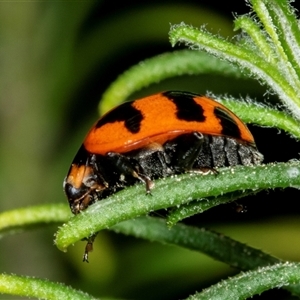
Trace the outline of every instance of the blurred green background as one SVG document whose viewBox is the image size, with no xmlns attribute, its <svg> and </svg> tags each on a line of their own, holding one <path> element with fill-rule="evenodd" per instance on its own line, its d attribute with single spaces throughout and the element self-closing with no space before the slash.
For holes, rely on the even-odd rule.
<svg viewBox="0 0 300 300">
<path fill-rule="evenodd" d="M 199 27 L 205 24 L 207 29 L 231 39 L 233 32 L 233 12 L 240 14 L 250 11 L 243 1 L 227 1 L 225 10 L 216 0 L 206 1 L 170 1 L 162 0 L 145 2 L 125 1 L 80 1 L 0 2 L 0 133 L 1 137 L 0 158 L 0 211 L 46 203 L 67 203 L 62 190 L 62 181 L 86 132 L 98 117 L 97 106 L 102 93 L 117 76 L 131 66 L 145 59 L 164 52 L 173 51 L 168 41 L 168 31 L 171 25 L 182 21 Z M 105 231 L 99 234 L 88 265 L 81 262 L 85 243 L 78 243 L 66 253 L 60 252 L 53 244 L 53 237 L 58 224 L 3 238 L 0 244 L 0 272 L 34 276 L 64 283 L 97 296 L 110 296 L 132 299 L 182 299 L 208 285 L 237 271 L 198 253 L 182 249 L 147 242 Z M 241 202 L 249 208 L 247 214 L 237 214 L 232 205 L 219 207 L 186 221 L 190 224 L 212 228 L 284 259 L 300 260 L 300 250 L 299 191 L 291 190 L 262 192 L 258 197 L 251 197 Z M 239 80 L 208 74 L 195 77 L 184 76 L 153 85 L 131 97 L 141 96 L 167 89 L 186 90 L 204 94 L 208 91 L 218 94 L 228 94 L 236 97 L 250 95 L 260 101 L 267 99 L 275 101 L 270 95 L 266 95 L 266 88 L 251 80 Z M 299 143 L 275 129 L 252 127 L 258 147 L 268 161 L 285 161 L 297 157 L 300 150 Z M 16 299 L 18 298 L 0 295 L 0 299 Z"/>
</svg>

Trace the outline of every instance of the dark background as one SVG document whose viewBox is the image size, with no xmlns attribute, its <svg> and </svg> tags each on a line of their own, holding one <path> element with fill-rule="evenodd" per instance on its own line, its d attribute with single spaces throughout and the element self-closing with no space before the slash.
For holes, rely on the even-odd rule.
<svg viewBox="0 0 300 300">
<path fill-rule="evenodd" d="M 139 2 L 135 1 L 43 2 L 0 3 L 0 87 L 1 91 L 0 132 L 1 137 L 0 158 L 1 167 L 0 174 L 1 211 L 45 203 L 67 203 L 62 190 L 62 182 L 72 160 L 88 129 L 98 117 L 97 106 L 102 94 L 112 81 L 120 74 L 131 66 L 149 57 L 174 50 L 168 40 L 169 25 L 183 22 L 199 27 L 205 23 L 207 29 L 229 38 L 233 35 L 233 16 L 250 12 L 244 1 L 226 1 L 220 5 L 220 1 L 206 1 L 163 1 Z M 41 228 L 1 239 L 0 272 L 34 276 L 62 282 L 97 296 L 111 296 L 132 299 L 180 299 L 238 271 L 197 253 L 173 247 L 146 242 L 106 231 L 99 234 L 89 264 L 82 264 L 81 259 L 84 243 L 78 243 L 63 254 L 53 244 L 53 235 L 57 229 L 56 225 L 49 228 Z M 299 261 L 299 191 L 294 189 L 266 191 L 239 201 L 248 211 L 242 214 L 237 213 L 234 205 L 224 205 L 189 219 L 187 223 L 211 228 L 284 259 Z M 185 90 L 204 94 L 210 91 L 217 95 L 249 96 L 259 101 L 276 103 L 277 97 L 266 94 L 267 88 L 252 80 L 239 80 L 211 74 L 192 77 L 186 76 L 165 81 L 144 89 L 131 97 L 142 96 L 168 89 Z M 298 158 L 300 150 L 299 142 L 277 129 L 249 126 L 255 138 L 258 148 L 265 155 L 265 162 L 283 161 Z M 275 295 L 284 299 L 286 293 L 275 290 Z M 264 298 L 272 297 L 272 291 L 264 294 Z M 9 299 L 7 295 L 0 298 Z"/>
</svg>

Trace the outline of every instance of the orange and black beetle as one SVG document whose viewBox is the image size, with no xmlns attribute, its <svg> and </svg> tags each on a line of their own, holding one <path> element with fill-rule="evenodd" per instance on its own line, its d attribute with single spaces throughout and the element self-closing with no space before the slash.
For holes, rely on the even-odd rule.
<svg viewBox="0 0 300 300">
<path fill-rule="evenodd" d="M 126 102 L 111 110 L 98 120 L 89 132 L 74 159 L 67 176 L 64 181 L 64 188 L 72 211 L 75 215 L 96 201 L 104 198 L 126 187 L 140 181 L 145 183 L 146 191 L 149 192 L 153 186 L 153 179 L 160 178 L 193 170 L 204 171 L 226 166 L 260 164 L 263 158 L 257 149 L 252 135 L 245 124 L 234 114 L 221 104 L 209 98 L 186 92 L 168 91 L 130 102 Z"/>
</svg>

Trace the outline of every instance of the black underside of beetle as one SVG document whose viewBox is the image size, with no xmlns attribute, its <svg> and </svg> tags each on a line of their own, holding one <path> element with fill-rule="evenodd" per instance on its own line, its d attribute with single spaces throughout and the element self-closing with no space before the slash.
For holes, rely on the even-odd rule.
<svg viewBox="0 0 300 300">
<path fill-rule="evenodd" d="M 128 186 L 133 185 L 138 182 L 144 181 L 147 188 L 147 182 L 143 179 L 148 178 L 152 180 L 193 170 L 200 171 L 214 170 L 221 167 L 240 165 L 253 165 L 261 163 L 263 157 L 254 146 L 245 143 L 229 137 L 221 136 L 204 135 L 195 131 L 194 133 L 184 134 L 172 140 L 167 142 L 163 146 L 152 144 L 148 147 L 122 154 L 111 152 L 104 156 L 100 155 L 90 154 L 82 148 L 76 156 L 73 163 L 80 164 L 84 161 L 91 164 L 99 180 L 107 183 L 107 187 L 99 192 L 94 192 L 91 203 L 104 198 Z"/>
</svg>

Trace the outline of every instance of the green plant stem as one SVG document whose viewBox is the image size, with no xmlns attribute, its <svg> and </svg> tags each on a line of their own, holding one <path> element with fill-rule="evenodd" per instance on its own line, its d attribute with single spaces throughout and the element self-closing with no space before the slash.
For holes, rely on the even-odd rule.
<svg viewBox="0 0 300 300">
<path fill-rule="evenodd" d="M 200 293 L 190 296 L 188 300 L 217 300 L 247 299 L 262 292 L 273 288 L 291 285 L 299 282 L 300 278 L 300 263 L 291 263 L 287 262 L 285 263 L 279 263 L 275 265 L 265 267 L 243 273 L 221 282 L 214 285 Z"/>
<path fill-rule="evenodd" d="M 259 250 L 234 240 L 222 234 L 203 228 L 198 228 L 179 223 L 170 229 L 167 227 L 164 219 L 152 217 L 140 217 L 133 220 L 128 220 L 114 225 L 111 229 L 116 232 L 158 242 L 165 244 L 165 243 L 182 247 L 204 253 L 213 258 L 241 270 L 246 270 L 253 269 L 257 267 L 281 262 L 282 261 Z"/>
<path fill-rule="evenodd" d="M 233 240 L 223 235 L 201 228 L 201 229 L 181 224 L 178 224 L 169 230 L 166 225 L 165 220 L 157 218 L 141 217 L 134 220 L 125 221 L 115 225 L 110 229 L 116 232 L 135 236 L 136 237 L 158 242 L 171 244 L 202 252 L 214 258 L 239 269 L 246 270 L 279 262 L 280 260 L 263 252 Z M 8 212 L 3 220 L 3 214 L 0 215 L 0 221 L 2 225 L 7 216 L 19 214 L 21 221 L 14 220 L 10 225 L 13 229 L 25 226 L 29 228 L 32 223 L 36 224 L 45 218 L 45 223 L 66 221 L 69 217 L 69 208 L 65 205 L 54 204 L 50 205 L 39 206 L 36 214 L 37 220 L 33 220 L 25 215 L 31 214 L 31 207 L 20 209 L 16 211 Z M 43 299 L 53 299 L 49 297 L 42 298 L 43 293 L 47 293 L 47 289 L 54 284 L 44 280 L 2 274 L 0 277 L 0 292 L 16 295 L 31 296 L 39 297 Z M 287 289 L 294 294 L 300 296 L 300 285 L 290 285 Z M 37 290 L 38 294 L 31 294 L 32 284 L 42 288 Z M 56 297 L 60 293 L 64 292 L 65 287 L 60 291 L 60 284 L 57 284 L 58 288 L 55 292 Z M 51 211 L 56 212 L 47 217 L 49 210 L 49 206 L 51 206 Z M 9 226 L 2 226 L 7 233 Z M 73 293 L 69 294 L 76 299 L 86 299 L 84 298 L 76 298 Z M 23 284 L 29 288 L 23 289 Z M 69 299 L 64 297 L 59 299 Z M 21 292 L 18 287 L 21 286 Z M 46 288 L 42 289 L 45 284 Z"/>
<path fill-rule="evenodd" d="M 287 1 L 261 0 L 251 0 L 252 6 L 260 20 L 263 24 L 264 28 L 270 37 L 271 37 L 272 43 L 276 52 L 276 55 L 281 61 L 278 67 L 280 68 L 284 68 L 286 78 L 297 92 L 300 90 L 300 84 L 299 77 L 296 71 L 299 71 L 299 57 L 296 56 L 299 54 L 299 45 L 297 41 L 300 32 L 295 15 Z"/>
<path fill-rule="evenodd" d="M 294 118 L 286 112 L 280 111 L 278 109 L 269 107 L 261 104 L 248 101 L 248 102 L 241 101 L 235 100 L 222 99 L 218 100 L 236 114 L 246 123 L 251 123 L 256 124 L 260 126 L 271 127 L 281 129 L 288 133 L 292 136 L 296 138 L 300 139 L 300 130 L 299 121 Z"/>
<path fill-rule="evenodd" d="M 55 205 L 51 204 L 44 205 L 34 206 L 27 208 L 22 208 L 4 212 L 0 214 L 0 237 L 4 235 L 4 233 L 13 233 L 16 231 L 24 230 L 27 227 L 31 227 L 41 225 L 39 224 L 58 223 L 64 222 L 70 218 L 71 214 L 70 210 L 66 204 L 59 204 Z"/>
<path fill-rule="evenodd" d="M 60 283 L 55 283 L 47 280 L 34 278 L 32 277 L 2 274 L 0 274 L 0 293 L 12 295 L 29 297 L 33 297 L 41 299 L 54 300 L 60 299 L 69 300 L 89 300 L 98 299 L 87 294 L 77 290 L 71 288 Z"/>
<path fill-rule="evenodd" d="M 244 68 L 253 74 L 256 74 L 260 78 L 265 80 L 266 82 L 276 84 L 276 90 L 278 94 L 285 92 L 283 89 L 288 88 L 288 93 L 291 93 L 291 96 L 295 96 L 292 89 L 289 87 L 289 83 L 278 73 L 278 69 L 268 63 L 254 52 L 253 50 L 235 45 L 211 34 L 186 25 L 182 23 L 182 24 L 172 26 L 169 34 L 171 43 L 173 46 L 177 43 L 181 43 L 182 42 L 188 45 L 193 45 L 193 49 L 198 48 L 199 50 L 203 50 L 220 58 L 239 65 L 242 69 Z"/>
<path fill-rule="evenodd" d="M 218 59 L 206 53 L 201 53 L 189 50 L 182 50 L 170 53 L 166 53 L 146 60 L 130 68 L 116 79 L 108 88 L 103 95 L 99 105 L 99 111 L 101 115 L 110 109 L 126 100 L 132 93 L 137 91 L 152 84 L 163 80 L 169 78 L 182 75 L 196 75 L 210 73 L 220 74 L 226 76 L 243 77 L 240 71 L 235 67 L 227 62 L 218 60 Z"/>
<path fill-rule="evenodd" d="M 167 220 L 167 224 L 169 228 L 170 228 L 180 221 L 184 219 L 203 212 L 217 205 L 224 203 L 228 203 L 255 193 L 252 191 L 238 191 L 236 192 L 230 193 L 223 196 L 220 196 L 216 198 L 212 198 L 200 199 L 201 205 L 198 204 L 199 200 L 196 200 L 189 203 L 183 205 L 178 208 L 174 208 L 168 215 Z"/>
<path fill-rule="evenodd" d="M 279 262 L 279 260 L 269 255 L 226 237 L 206 229 L 201 229 L 181 224 L 177 224 L 170 230 L 166 225 L 165 219 L 149 217 L 140 217 L 133 220 L 128 220 L 119 223 L 110 228 L 114 231 L 133 236 L 163 243 L 168 243 L 194 250 L 206 253 L 212 257 L 239 269 L 246 270 L 262 265 Z M 52 204 L 51 211 L 56 211 L 56 215 L 65 215 L 64 221 L 59 217 L 55 217 L 55 214 L 52 214 L 52 221 L 48 216 L 47 220 L 52 223 L 63 222 L 68 222 L 69 216 L 64 212 L 70 209 L 65 205 Z M 11 228 L 28 228 L 33 224 L 38 224 L 37 220 L 31 220 L 25 217 L 21 222 L 15 221 L 10 224 Z M 36 217 L 39 221 L 46 215 L 49 210 L 49 205 L 39 206 L 40 217 Z M 0 227 L 1 232 L 5 229 L 7 234 L 9 225 Z M 23 211 L 28 214 L 34 207 L 29 207 Z M 238 254 L 236 256 L 232 255 L 231 250 L 233 244 L 235 249 L 233 252 Z M 10 211 L 11 215 L 16 214 L 16 211 Z M 0 220 L 2 221 L 2 214 L 0 214 Z M 19 218 L 22 219 L 22 213 Z"/>
<path fill-rule="evenodd" d="M 211 196 L 216 196 L 239 190 L 254 190 L 281 187 L 300 187 L 300 162 L 290 162 L 249 167 L 240 167 L 222 169 L 218 175 L 209 174 L 205 176 L 192 174 L 185 174 L 172 178 L 165 178 L 161 180 L 157 180 L 151 196 L 145 194 L 145 187 L 142 185 L 137 185 L 128 188 L 113 195 L 107 199 L 97 202 L 71 220 L 57 231 L 55 243 L 60 250 L 65 251 L 68 246 L 105 228 L 111 227 L 119 222 L 145 214 L 155 210 L 172 207 L 186 203 L 196 199 L 205 198 Z"/>
<path fill-rule="evenodd" d="M 199 30 L 181 23 L 181 24 L 172 26 L 169 34 L 172 45 L 182 42 L 190 46 L 194 49 L 203 50 L 229 62 L 239 65 L 240 68 L 245 69 L 252 74 L 266 83 L 278 94 L 292 114 L 298 119 L 300 119 L 300 99 L 299 101 L 297 86 L 292 86 L 288 78 L 284 77 L 284 72 L 281 72 L 282 66 L 274 66 L 259 55 L 255 49 L 255 45 L 251 48 L 240 45 L 235 45 L 229 42 L 204 31 L 205 30 Z"/>
<path fill-rule="evenodd" d="M 300 31 L 297 18 L 297 12 L 286 0 L 282 1 L 283 0 L 274 2 L 266 1 L 265 2 L 268 8 L 273 12 L 274 16 L 273 21 L 278 32 L 284 32 L 284 34 L 279 34 L 279 38 L 286 54 L 287 54 L 289 63 L 291 64 L 297 73 L 300 79 Z"/>
<path fill-rule="evenodd" d="M 244 271 L 257 268 L 258 267 L 276 264 L 282 261 L 257 249 L 248 246 L 223 235 L 203 228 L 197 228 L 180 224 L 176 224 L 171 230 L 166 227 L 164 220 L 156 218 L 145 217 L 141 217 L 134 220 L 130 220 L 122 222 L 112 227 L 112 230 L 123 234 L 132 235 L 136 237 L 158 242 L 165 244 L 165 243 L 183 247 L 189 249 L 198 251 L 206 254 L 211 257 Z M 300 296 L 300 284 L 296 284 L 284 288 L 296 295 Z"/>
<path fill-rule="evenodd" d="M 235 26 L 234 30 L 237 30 L 241 29 L 247 33 L 250 36 L 258 50 L 268 63 L 272 64 L 273 66 L 279 63 L 276 55 L 275 54 L 274 50 L 266 39 L 266 35 L 255 21 L 246 15 L 238 17 L 235 21 Z M 246 42 L 248 41 L 249 44 L 249 42 L 247 39 Z"/>
</svg>

